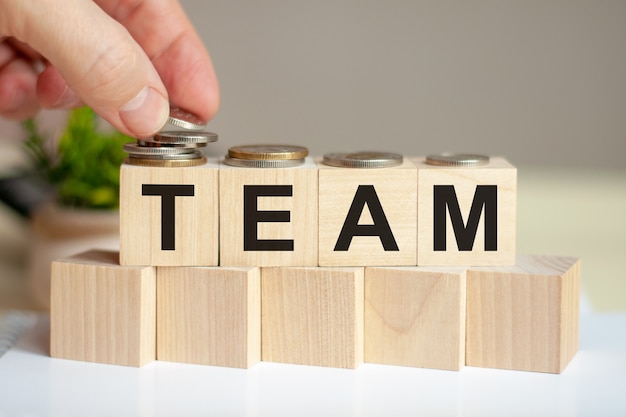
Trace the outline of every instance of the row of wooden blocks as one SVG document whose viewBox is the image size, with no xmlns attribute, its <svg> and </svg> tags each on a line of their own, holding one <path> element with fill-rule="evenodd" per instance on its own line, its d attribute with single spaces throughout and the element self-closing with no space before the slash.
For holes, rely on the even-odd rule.
<svg viewBox="0 0 626 417">
<path fill-rule="evenodd" d="M 247 368 L 261 361 L 347 368 L 357 368 L 362 362 L 450 370 L 471 366 L 560 373 L 578 350 L 578 318 L 580 283 L 580 264 L 577 258 L 537 256 L 518 257 L 515 266 L 500 267 L 165 267 L 120 265 L 118 252 L 90 251 L 52 263 L 51 330 L 51 353 L 52 357 L 120 365 L 141 366 L 155 360 Z"/>
<path fill-rule="evenodd" d="M 120 182 L 120 261 L 122 265 L 183 266 L 398 266 L 514 265 L 515 261 L 517 172 L 515 167 L 501 157 L 492 157 L 488 164 L 475 167 L 452 167 L 427 165 L 422 157 L 406 158 L 401 166 L 377 169 L 332 167 L 308 157 L 303 165 L 292 168 L 243 168 L 229 166 L 215 159 L 196 167 L 161 168 L 122 164 Z"/>
</svg>

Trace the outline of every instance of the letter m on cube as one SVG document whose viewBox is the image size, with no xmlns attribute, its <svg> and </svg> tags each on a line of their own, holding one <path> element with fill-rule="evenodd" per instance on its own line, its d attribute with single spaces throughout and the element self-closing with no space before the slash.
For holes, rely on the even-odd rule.
<svg viewBox="0 0 626 417">
<path fill-rule="evenodd" d="M 446 251 L 447 247 L 447 212 L 450 218 L 456 240 L 458 251 L 472 251 L 479 224 L 481 213 L 484 213 L 484 251 L 497 251 L 497 185 L 477 185 L 467 220 L 464 224 L 455 189 L 453 185 L 435 185 L 433 203 L 433 250 L 438 251 Z"/>
<path fill-rule="evenodd" d="M 476 167 L 447 167 L 428 165 L 420 161 L 415 161 L 418 168 L 418 234 L 417 263 L 421 266 L 502 266 L 515 264 L 516 214 L 516 197 L 517 189 L 516 168 L 502 158 L 492 158 L 487 165 Z"/>
</svg>

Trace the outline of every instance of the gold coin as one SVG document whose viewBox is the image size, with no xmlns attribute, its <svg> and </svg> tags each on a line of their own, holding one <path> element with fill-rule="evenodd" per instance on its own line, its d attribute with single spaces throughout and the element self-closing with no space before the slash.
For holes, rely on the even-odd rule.
<svg viewBox="0 0 626 417">
<path fill-rule="evenodd" d="M 150 167 L 164 167 L 168 168 L 179 167 L 191 167 L 205 164 L 207 161 L 206 157 L 197 158 L 193 159 L 179 160 L 165 160 L 145 159 L 141 159 L 129 157 L 123 162 L 132 165 Z"/>
<path fill-rule="evenodd" d="M 250 160 L 292 160 L 305 158 L 308 154 L 308 149 L 304 147 L 291 145 L 269 144 L 263 144 L 259 145 L 248 145 L 231 147 L 228 151 L 228 156 L 231 158 Z"/>
</svg>

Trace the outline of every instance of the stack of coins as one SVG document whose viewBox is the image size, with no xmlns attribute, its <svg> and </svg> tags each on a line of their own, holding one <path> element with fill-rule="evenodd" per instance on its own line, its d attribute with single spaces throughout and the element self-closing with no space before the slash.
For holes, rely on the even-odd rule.
<svg viewBox="0 0 626 417">
<path fill-rule="evenodd" d="M 125 162 L 135 165 L 155 167 L 182 167 L 202 165 L 207 161 L 200 149 L 217 140 L 217 135 L 213 133 L 204 131 L 206 124 L 197 117 L 178 108 L 172 108 L 167 123 L 173 126 L 184 129 L 177 131 L 162 131 L 147 139 L 138 139 L 136 143 L 129 143 L 124 145 L 124 150 L 130 155 Z"/>
<path fill-rule="evenodd" d="M 228 165 L 240 167 L 263 168 L 279 168 L 294 167 L 303 164 L 308 153 L 308 149 L 300 146 L 284 145 L 247 145 L 243 146 L 236 146 L 230 148 L 224 162 Z"/>
<path fill-rule="evenodd" d="M 351 153 L 330 153 L 323 156 L 323 163 L 330 166 L 349 168 L 384 168 L 397 166 L 402 164 L 403 158 L 401 154 L 386 152 L 355 152 Z"/>
</svg>

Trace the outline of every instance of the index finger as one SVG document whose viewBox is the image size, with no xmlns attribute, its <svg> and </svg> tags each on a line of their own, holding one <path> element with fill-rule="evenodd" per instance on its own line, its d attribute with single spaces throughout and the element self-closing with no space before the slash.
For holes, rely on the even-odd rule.
<svg viewBox="0 0 626 417">
<path fill-rule="evenodd" d="M 99 6 L 110 15 L 124 25 L 136 41 L 144 50 L 153 63 L 167 90 L 172 105 L 186 109 L 204 120 L 210 120 L 215 114 L 219 106 L 219 89 L 216 76 L 209 54 L 191 23 L 179 3 L 175 0 L 153 1 L 125 0 L 96 0 Z"/>
</svg>

